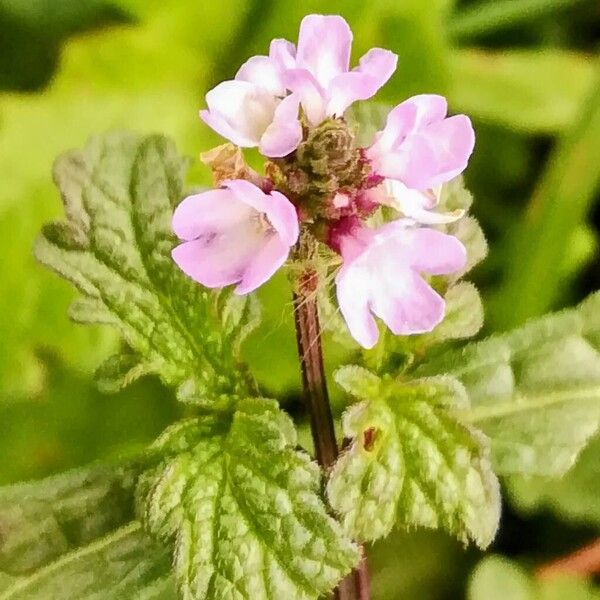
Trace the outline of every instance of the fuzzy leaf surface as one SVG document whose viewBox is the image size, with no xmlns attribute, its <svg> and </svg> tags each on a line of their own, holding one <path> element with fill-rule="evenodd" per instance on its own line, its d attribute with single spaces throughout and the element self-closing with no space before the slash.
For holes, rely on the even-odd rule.
<svg viewBox="0 0 600 600">
<path fill-rule="evenodd" d="M 350 407 L 343 417 L 343 434 L 352 440 L 351 445 L 339 458 L 331 474 L 327 489 L 330 502 L 335 511 L 340 514 L 345 528 L 358 539 L 368 541 L 387 535 L 395 525 L 407 528 L 418 526 L 445 529 L 464 541 L 472 540 L 484 548 L 492 541 L 498 525 L 500 505 L 498 482 L 491 469 L 488 440 L 472 427 L 463 424 L 457 417 L 457 412 L 469 404 L 463 387 L 456 380 L 441 377 L 405 382 L 379 378 L 365 369 L 355 366 L 346 366 L 337 371 L 336 379 L 346 391 L 363 401 Z"/>
<path fill-rule="evenodd" d="M 176 589 L 170 573 L 170 564 L 168 554 L 163 548 L 158 547 L 142 529 L 138 522 L 133 522 L 87 546 L 72 552 L 32 574 L 16 579 L 0 593 L 0 600 L 122 600 L 127 597 L 139 600 L 177 600 Z"/>
<path fill-rule="evenodd" d="M 417 375 L 429 376 L 445 373 L 459 379 L 466 387 L 472 406 L 462 415 L 491 438 L 496 473 L 552 476 L 561 475 L 572 466 L 577 456 L 597 430 L 600 422 L 600 294 L 594 294 L 577 307 L 532 321 L 515 331 L 447 352 L 417 368 Z"/>
<path fill-rule="evenodd" d="M 0 489 L 0 572 L 15 576 L 29 573 L 46 565 L 63 555 L 98 538 L 131 520 L 134 513 L 134 492 L 137 475 L 151 464 L 149 456 L 119 462 L 95 464 L 35 482 L 12 485 Z"/>
<path fill-rule="evenodd" d="M 533 477 L 515 476 L 508 478 L 507 487 L 512 502 L 521 512 L 527 515 L 545 510 L 550 510 L 560 518 L 579 524 L 591 524 L 600 527 L 600 507 L 598 501 L 600 494 L 600 437 L 596 436 L 580 454 L 574 467 L 563 477 L 559 480 L 542 477 Z"/>
<path fill-rule="evenodd" d="M 176 241 L 171 231 L 172 210 L 182 198 L 187 160 L 178 155 L 173 143 L 160 136 L 138 136 L 127 133 L 113 133 L 90 140 L 84 150 L 72 152 L 60 158 L 55 165 L 54 177 L 63 199 L 67 220 L 46 226 L 35 247 L 35 257 L 75 285 L 84 296 L 73 305 L 71 316 L 79 322 L 109 324 L 117 327 L 131 350 L 126 357 L 114 357 L 101 369 L 100 379 L 105 389 L 116 388 L 146 373 L 158 374 L 165 384 L 185 387 L 187 399 L 212 398 L 245 391 L 249 384 L 238 359 L 239 343 L 257 318 L 254 300 L 210 292 L 187 277 L 176 267 L 170 255 Z"/>
<path fill-rule="evenodd" d="M 316 599 L 329 592 L 359 559 L 358 548 L 345 535 L 337 522 L 328 514 L 320 495 L 320 469 L 306 454 L 296 449 L 296 432 L 290 419 L 279 409 L 273 400 L 241 400 L 233 417 L 202 417 L 175 424 L 157 443 L 158 450 L 173 454 L 139 482 L 140 507 L 147 530 L 162 539 L 174 542 L 175 575 L 183 598 L 215 600 L 225 598 L 254 600 L 283 598 L 305 600 Z"/>
</svg>

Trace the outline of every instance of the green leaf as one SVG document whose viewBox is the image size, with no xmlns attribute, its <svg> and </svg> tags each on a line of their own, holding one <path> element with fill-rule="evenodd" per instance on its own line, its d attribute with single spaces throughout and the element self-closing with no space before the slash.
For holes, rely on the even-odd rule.
<svg viewBox="0 0 600 600">
<path fill-rule="evenodd" d="M 167 552 L 155 545 L 149 537 L 143 532 L 139 523 L 133 522 L 128 525 L 86 547 L 66 555 L 59 560 L 28 576 L 18 579 L 0 595 L 0 600 L 97 600 L 122 600 L 129 597 L 138 600 L 176 600 L 175 586 L 170 575 L 170 564 Z"/>
<path fill-rule="evenodd" d="M 595 437 L 581 453 L 574 467 L 562 478 L 558 481 L 540 477 L 508 477 L 507 486 L 509 495 L 513 503 L 523 514 L 528 515 L 544 510 L 550 510 L 563 520 L 568 520 L 575 523 L 589 523 L 600 527 L 600 506 L 598 502 L 600 495 L 600 437 Z"/>
<path fill-rule="evenodd" d="M 492 555 L 483 559 L 474 570 L 469 583 L 467 593 L 467 600 L 565 600 L 592 600 L 600 598 L 600 591 L 591 584 L 577 577 L 562 576 L 549 579 L 534 579 L 516 563 L 499 556 Z"/>
<path fill-rule="evenodd" d="M 109 324 L 117 327 L 134 354 L 112 359 L 103 370 L 106 380 L 125 382 L 140 374 L 157 373 L 165 384 L 176 386 L 186 385 L 188 399 L 198 401 L 246 391 L 249 384 L 238 358 L 239 342 L 256 318 L 251 299 L 232 299 L 210 292 L 187 277 L 176 267 L 169 253 L 176 243 L 170 225 L 173 207 L 183 198 L 183 180 L 187 161 L 178 156 L 172 143 L 159 136 L 141 137 L 125 133 L 116 133 L 92 139 L 83 151 L 67 154 L 56 162 L 55 179 L 61 191 L 68 221 L 47 225 L 35 248 L 36 257 L 75 285 L 84 296 L 70 312 L 79 322 Z"/>
<path fill-rule="evenodd" d="M 294 425 L 273 400 L 241 400 L 233 417 L 206 416 L 175 424 L 157 443 L 157 450 L 174 454 L 141 481 L 139 493 L 143 519 L 149 531 L 163 539 L 175 541 L 174 566 L 181 593 L 186 598 L 220 599 L 226 597 L 259 599 L 264 598 L 315 599 L 330 591 L 359 559 L 358 549 L 343 533 L 339 525 L 329 516 L 320 496 L 320 470 L 305 453 L 295 449 L 297 443 Z"/>
<path fill-rule="evenodd" d="M 446 307 L 444 319 L 431 333 L 422 336 L 422 340 L 426 345 L 452 340 L 464 339 L 476 335 L 483 325 L 483 305 L 479 293 L 474 285 L 468 282 L 459 282 L 448 290 L 445 295 Z"/>
<path fill-rule="evenodd" d="M 467 250 L 467 262 L 463 270 L 454 273 L 452 277 L 455 280 L 459 279 L 474 268 L 478 264 L 486 258 L 488 251 L 488 245 L 484 234 L 477 220 L 471 216 L 466 216 L 456 222 L 447 226 L 447 232 L 456 237 L 463 243 Z"/>
<path fill-rule="evenodd" d="M 448 58 L 452 84 L 448 91 L 449 101 L 454 111 L 463 112 L 479 120 L 497 124 L 525 133 L 555 133 L 564 130 L 577 120 L 585 97 L 593 91 L 594 81 L 594 66 L 587 56 L 561 50 L 512 50 L 490 51 L 467 49 L 453 51 Z"/>
<path fill-rule="evenodd" d="M 383 379 L 376 385 L 374 374 L 355 366 L 346 366 L 337 371 L 336 380 L 350 393 L 364 400 L 348 409 L 343 418 L 344 435 L 353 440 L 349 448 L 342 454 L 333 468 L 327 489 L 331 505 L 340 516 L 345 527 L 358 540 L 369 541 L 387 535 L 395 524 L 404 527 L 420 526 L 446 529 L 465 542 L 471 539 L 484 548 L 491 542 L 498 526 L 500 503 L 498 483 L 490 467 L 488 439 L 457 419 L 457 411 L 469 405 L 465 390 L 456 380 L 441 377 L 405 382 Z"/>
<path fill-rule="evenodd" d="M 134 490 L 138 474 L 150 464 L 150 457 L 142 457 L 125 461 L 95 464 L 36 482 L 18 484 L 0 489 L 0 571 L 12 575 L 21 575 L 39 568 L 68 552 L 98 538 L 132 519 Z"/>
<path fill-rule="evenodd" d="M 515 331 L 444 353 L 415 369 L 419 376 L 429 376 L 444 373 L 460 379 L 467 389 L 472 406 L 463 416 L 491 437 L 495 469 L 498 474 L 560 475 L 571 467 L 580 451 L 597 430 L 600 422 L 600 294 L 594 294 L 576 308 L 535 320 Z"/>
</svg>

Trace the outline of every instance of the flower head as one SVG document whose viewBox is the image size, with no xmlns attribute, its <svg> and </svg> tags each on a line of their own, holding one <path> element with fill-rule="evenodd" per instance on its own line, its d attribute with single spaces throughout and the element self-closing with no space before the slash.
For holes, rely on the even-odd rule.
<svg viewBox="0 0 600 600">
<path fill-rule="evenodd" d="M 341 230 L 336 241 L 342 255 L 343 265 L 337 275 L 336 282 L 339 307 L 353 337 L 364 347 L 371 348 L 377 342 L 379 334 L 374 315 L 382 319 L 395 335 L 407 335 L 431 331 L 443 318 L 445 307 L 444 299 L 423 279 L 423 275 L 441 275 L 453 273 L 464 267 L 466 260 L 466 251 L 461 242 L 451 236 L 432 229 L 414 227 L 409 220 L 396 220 L 377 229 L 371 229 L 356 223 L 349 224 L 345 231 Z"/>
<path fill-rule="evenodd" d="M 173 228 L 178 237 L 185 241 L 172 251 L 173 259 L 186 274 L 207 287 L 215 288 L 237 283 L 236 294 L 245 294 L 252 291 L 268 280 L 287 259 L 290 249 L 296 242 L 299 234 L 298 221 L 295 208 L 284 195 L 276 191 L 267 194 L 250 182 L 243 180 L 232 180 L 225 183 L 223 187 L 187 197 L 176 209 L 173 218 Z"/>
<path fill-rule="evenodd" d="M 354 69 L 349 68 L 353 32 L 341 16 L 309 15 L 301 21 L 297 47 L 287 40 L 273 39 L 267 56 L 253 56 L 242 65 L 234 79 L 219 84 L 206 95 L 208 109 L 201 111 L 202 120 L 234 144 L 224 145 L 202 157 L 213 172 L 217 189 L 185 198 L 174 214 L 173 229 L 184 242 L 173 250 L 174 259 L 184 272 L 209 288 L 237 284 L 236 293 L 243 294 L 258 288 L 285 262 L 302 229 L 303 241 L 294 257 L 297 262 L 319 260 L 318 244 L 326 244 L 343 258 L 336 280 L 339 306 L 354 338 L 366 348 L 375 345 L 379 333 L 375 317 L 380 317 L 395 334 L 408 335 L 430 331 L 444 318 L 445 300 L 428 284 L 427 276 L 452 274 L 464 268 L 466 250 L 458 239 L 429 227 L 451 223 L 464 215 L 463 209 L 447 213 L 440 209 L 441 186 L 463 172 L 474 147 L 474 132 L 466 115 L 447 117 L 447 100 L 437 95 L 418 95 L 396 106 L 369 148 L 358 147 L 355 128 L 342 117 L 353 101 L 371 98 L 388 80 L 396 69 L 396 54 L 376 47 L 365 54 Z M 245 164 L 240 148 L 255 147 L 268 158 L 264 177 Z M 396 210 L 401 218 L 374 229 L 365 224 L 372 218 L 389 218 L 390 210 L 381 211 L 382 204 Z"/>
<path fill-rule="evenodd" d="M 401 181 L 409 188 L 420 190 L 431 189 L 455 177 L 465 169 L 474 146 L 474 134 L 469 118 L 464 115 L 447 117 L 447 102 L 442 96 L 432 95 L 420 95 L 411 98 L 395 107 L 389 114 L 384 129 L 376 135 L 374 143 L 367 149 L 366 154 L 374 171 L 384 177 Z"/>
</svg>

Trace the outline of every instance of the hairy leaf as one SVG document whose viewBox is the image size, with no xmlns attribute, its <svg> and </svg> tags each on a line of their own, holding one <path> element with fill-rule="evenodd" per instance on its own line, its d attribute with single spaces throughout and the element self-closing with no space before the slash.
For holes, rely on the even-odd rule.
<svg viewBox="0 0 600 600">
<path fill-rule="evenodd" d="M 420 526 L 435 528 L 442 527 L 466 542 L 471 539 L 484 548 L 492 541 L 498 525 L 500 503 L 498 483 L 491 469 L 487 438 L 463 423 L 456 416 L 457 409 L 464 409 L 468 402 L 464 389 L 458 382 L 449 378 L 434 378 L 405 382 L 378 378 L 370 372 L 355 366 L 339 369 L 335 379 L 349 392 L 364 401 L 349 408 L 343 419 L 344 436 L 352 439 L 352 444 L 341 456 L 333 469 L 327 488 L 330 502 L 351 534 L 361 540 L 373 540 L 388 534 L 395 524 L 403 527 Z"/>
<path fill-rule="evenodd" d="M 149 531 L 163 539 L 175 541 L 175 572 L 183 597 L 196 599 L 253 598 L 315 599 L 331 590 L 358 560 L 358 550 L 329 515 L 319 495 L 320 471 L 307 455 L 296 449 L 296 433 L 291 420 L 279 409 L 273 400 L 241 400 L 233 417 L 201 417 L 174 425 L 157 443 L 157 449 L 174 454 L 141 481 L 139 492 L 143 519 Z"/>
<path fill-rule="evenodd" d="M 0 600 L 122 600 L 129 597 L 138 600 L 176 600 L 176 588 L 170 574 L 170 564 L 168 554 L 163 548 L 159 548 L 142 530 L 139 522 L 133 522 L 113 533 L 83 548 L 68 554 L 46 567 L 27 576 L 16 580 L 0 594 Z"/>
<path fill-rule="evenodd" d="M 532 321 L 520 329 L 451 351 L 431 360 L 418 368 L 415 372 L 423 377 L 445 373 L 460 379 L 467 389 L 472 405 L 463 415 L 491 438 L 495 469 L 498 474 L 560 475 L 572 466 L 579 452 L 598 428 L 600 419 L 600 294 L 593 294 L 578 307 Z"/>
<path fill-rule="evenodd" d="M 423 336 L 423 340 L 428 344 L 471 337 L 477 334 L 483 324 L 483 305 L 477 288 L 470 282 L 459 282 L 448 290 L 445 296 L 446 308 L 444 319 L 432 332 Z"/>
<path fill-rule="evenodd" d="M 56 162 L 54 178 L 61 191 L 68 221 L 48 225 L 36 245 L 36 257 L 75 285 L 85 297 L 74 305 L 71 315 L 80 322 L 110 324 L 117 327 L 132 350 L 126 357 L 113 357 L 102 370 L 100 378 L 109 389 L 145 373 L 157 373 L 166 384 L 185 387 L 187 399 L 211 398 L 245 391 L 249 385 L 237 358 L 240 339 L 256 319 L 256 309 L 251 299 L 228 297 L 225 293 L 215 294 L 198 285 L 179 271 L 169 255 L 175 243 L 170 224 L 172 210 L 181 199 L 186 160 L 179 157 L 172 143 L 159 136 L 141 137 L 126 133 L 115 133 L 91 140 L 84 150 L 67 154 Z"/>
<path fill-rule="evenodd" d="M 42 567 L 58 557 L 95 539 L 131 520 L 133 516 L 133 500 L 135 484 L 139 474 L 150 462 L 149 456 L 119 462 L 95 464 L 36 482 L 17 484 L 0 489 L 0 571 L 12 575 L 21 575 Z"/>
<path fill-rule="evenodd" d="M 600 496 L 600 437 L 596 437 L 590 443 L 580 454 L 574 467 L 560 481 L 539 477 L 510 477 L 507 482 L 507 486 L 510 498 L 519 510 L 528 515 L 535 512 L 548 509 L 554 512 L 558 517 L 578 523 L 589 523 L 600 527 L 600 506 L 598 500 Z"/>
</svg>

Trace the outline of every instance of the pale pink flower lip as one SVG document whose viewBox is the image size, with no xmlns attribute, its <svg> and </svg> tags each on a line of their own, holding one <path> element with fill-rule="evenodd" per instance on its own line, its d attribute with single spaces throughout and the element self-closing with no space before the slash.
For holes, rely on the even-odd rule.
<svg viewBox="0 0 600 600">
<path fill-rule="evenodd" d="M 358 225 L 335 241 L 341 250 L 343 264 L 336 278 L 337 294 L 339 307 L 353 337 L 365 348 L 372 348 L 378 340 L 379 332 L 374 316 L 381 318 L 395 335 L 407 335 L 429 332 L 444 318 L 445 304 L 443 298 L 423 279 L 422 275 L 441 275 L 453 273 L 463 268 L 466 262 L 466 250 L 460 241 L 454 237 L 429 228 L 418 228 L 409 220 L 397 220 L 374 230 Z"/>
<path fill-rule="evenodd" d="M 292 246 L 296 243 L 299 233 L 298 219 L 295 207 L 284 195 L 276 191 L 266 194 L 259 188 L 246 180 L 232 180 L 225 183 L 223 187 L 193 195 L 184 199 L 174 212 L 172 226 L 177 236 L 185 242 L 172 250 L 173 259 L 186 274 L 206 287 L 217 288 L 237 283 L 236 294 L 245 294 L 254 290 L 268 280 L 285 262 Z"/>
<path fill-rule="evenodd" d="M 474 147 L 475 135 L 469 118 L 465 115 L 447 116 L 447 102 L 441 95 L 417 95 L 400 104 L 390 111 L 384 129 L 377 134 L 374 143 L 367 149 L 366 154 L 375 172 L 384 177 L 401 181 L 409 188 L 420 190 L 431 189 L 454 178 L 465 169 Z"/>
</svg>

